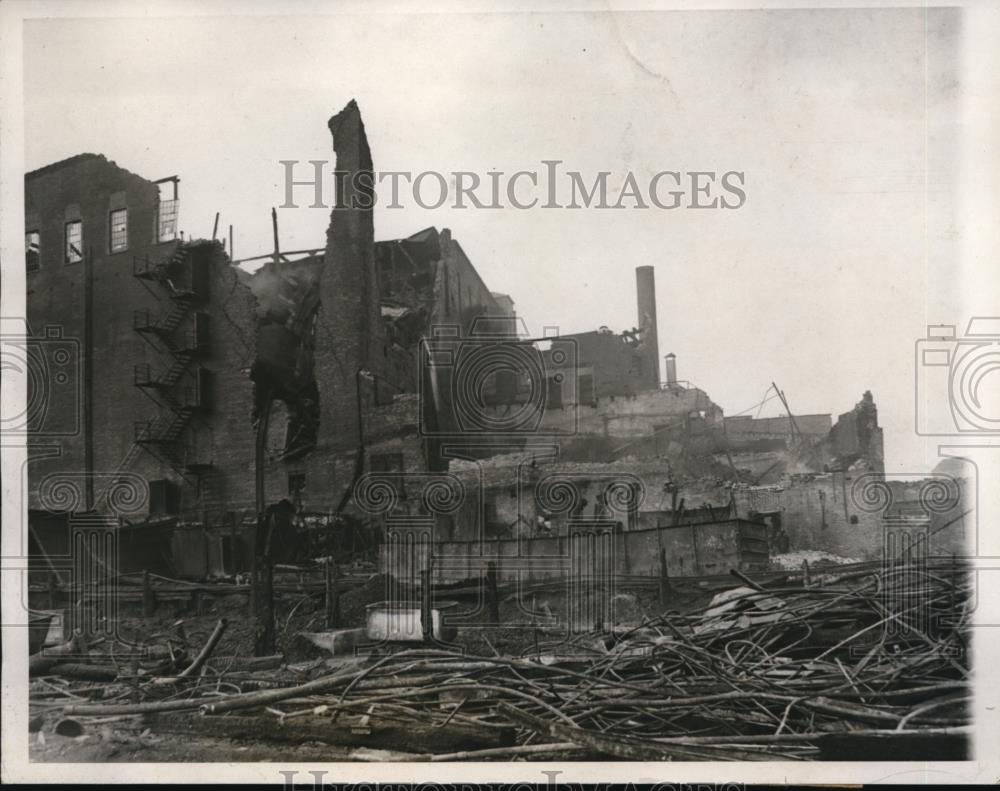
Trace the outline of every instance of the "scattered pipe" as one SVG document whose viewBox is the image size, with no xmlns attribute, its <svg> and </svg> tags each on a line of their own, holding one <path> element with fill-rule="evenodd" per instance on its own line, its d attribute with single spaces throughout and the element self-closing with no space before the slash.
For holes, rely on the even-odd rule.
<svg viewBox="0 0 1000 791">
<path fill-rule="evenodd" d="M 185 678 L 193 676 L 202 666 L 212 654 L 226 629 L 228 622 L 224 617 L 218 621 L 212 633 L 200 652 L 192 663 L 183 671 L 179 675 L 180 678 Z"/>
<path fill-rule="evenodd" d="M 82 654 L 86 652 L 86 644 L 78 631 L 71 639 L 64 643 L 47 648 L 29 657 L 29 676 L 43 674 L 60 661 L 60 659 L 69 656 Z"/>
<path fill-rule="evenodd" d="M 81 736 L 85 733 L 85 727 L 78 721 L 70 718 L 64 718 L 55 725 L 54 732 L 59 735 L 73 738 Z"/>
</svg>

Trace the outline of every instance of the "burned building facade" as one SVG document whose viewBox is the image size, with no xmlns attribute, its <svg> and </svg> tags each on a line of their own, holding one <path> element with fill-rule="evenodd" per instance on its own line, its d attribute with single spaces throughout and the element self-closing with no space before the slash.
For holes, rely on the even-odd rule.
<svg viewBox="0 0 1000 791">
<path fill-rule="evenodd" d="M 39 507 L 39 486 L 50 472 L 77 471 L 69 501 L 81 510 L 93 508 L 101 493 L 97 471 L 114 471 L 133 443 L 134 423 L 147 418 L 150 405 L 134 387 L 133 365 L 147 362 L 152 353 L 134 329 L 133 316 L 158 313 L 160 301 L 133 276 L 133 258 L 161 255 L 168 259 L 178 246 L 170 209 L 160 212 L 159 187 L 96 155 L 84 154 L 31 172 L 25 176 L 25 192 L 28 352 L 37 354 L 41 376 L 29 377 L 28 410 L 37 416 L 28 423 L 30 466 L 29 509 Z"/>
<path fill-rule="evenodd" d="M 96 155 L 81 155 L 26 175 L 28 306 L 33 348 L 53 350 L 41 396 L 45 414 L 31 426 L 28 474 L 32 530 L 40 552 L 54 545 L 68 513 L 110 514 L 142 546 L 168 547 L 178 575 L 230 574 L 249 565 L 250 534 L 263 508 L 286 501 L 299 530 L 337 531 L 361 525 L 377 543 L 390 513 L 374 514 L 356 499 L 360 485 L 374 476 L 392 482 L 393 513 L 432 518 L 434 539 L 453 542 L 538 536 L 539 525 L 557 535 L 579 516 L 604 518 L 625 533 L 738 519 L 735 535 L 755 532 L 741 522 L 789 531 L 792 546 L 820 540 L 790 503 L 764 508 L 751 493 L 805 475 L 853 475 L 882 471 L 882 438 L 871 393 L 835 422 L 830 415 L 792 415 L 776 418 L 727 417 L 704 391 L 678 378 L 677 358 L 667 353 L 661 370 L 653 267 L 636 268 L 636 327 L 537 337 L 528 333 L 509 295 L 492 292 L 449 229 L 426 228 L 404 239 L 376 241 L 373 216 L 358 181 L 349 179 L 332 213 L 325 247 L 274 252 L 233 262 L 221 241 L 177 238 L 177 178 L 149 182 Z M 358 106 L 353 101 L 329 121 L 339 171 L 372 171 L 372 158 Z M 465 499 L 446 513 L 430 514 L 420 491 L 428 474 L 465 482 Z M 607 489 L 617 479 L 634 481 L 642 496 L 621 513 L 609 514 Z M 555 515 L 540 485 L 556 479 L 573 491 L 578 511 Z M 57 341 L 72 353 L 63 371 L 51 369 L 54 360 Z"/>
<path fill-rule="evenodd" d="M 143 506 L 157 514 L 193 498 L 199 476 L 216 464 L 212 434 L 225 435 L 229 410 L 216 410 L 215 394 L 221 390 L 228 405 L 239 394 L 240 368 L 250 362 L 253 352 L 229 314 L 251 304 L 233 289 L 238 280 L 217 242 L 183 242 L 176 237 L 177 178 L 151 183 L 98 156 L 82 155 L 26 175 L 29 352 L 44 353 L 54 338 L 63 338 L 70 358 L 61 370 L 53 366 L 34 368 L 44 376 L 33 379 L 28 402 L 37 406 L 39 420 L 29 431 L 29 506 L 46 510 L 56 494 L 75 510 L 101 510 L 114 487 L 134 475 L 151 484 L 155 497 Z M 162 198 L 164 182 L 173 198 Z"/>
<path fill-rule="evenodd" d="M 227 492 L 237 492 L 247 464 L 223 453 L 229 437 L 246 426 L 237 416 L 251 409 L 252 396 L 242 372 L 254 359 L 253 339 L 245 316 L 252 316 L 253 298 L 239 287 L 239 279 L 219 243 L 178 239 L 178 178 L 148 181 L 97 155 L 84 154 L 29 173 L 25 177 L 27 297 L 29 404 L 27 484 L 30 534 L 36 551 L 50 555 L 66 555 L 66 518 L 75 513 L 109 514 L 125 525 L 145 525 L 185 513 L 204 514 L 222 480 Z"/>
<path fill-rule="evenodd" d="M 498 304 L 451 233 L 430 228 L 406 239 L 374 243 L 371 211 L 335 209 L 326 248 L 232 262 L 220 241 L 178 239 L 177 178 L 153 183 L 97 155 L 81 155 L 25 175 L 29 371 L 31 376 L 28 481 L 31 532 L 37 554 L 66 554 L 65 518 L 78 513 L 109 514 L 146 544 L 166 546 L 168 529 L 196 528 L 196 551 L 207 557 L 190 568 L 231 572 L 247 564 L 247 542 L 241 538 L 256 519 L 255 440 L 262 421 L 265 444 L 262 472 L 264 502 L 291 501 L 299 514 L 327 521 L 350 508 L 353 485 L 364 471 L 422 471 L 435 464 L 420 433 L 419 344 L 435 324 L 468 329 L 476 316 L 512 317 L 512 300 Z M 371 168 L 361 116 L 353 102 L 330 121 L 338 160 L 345 168 Z"/>
</svg>

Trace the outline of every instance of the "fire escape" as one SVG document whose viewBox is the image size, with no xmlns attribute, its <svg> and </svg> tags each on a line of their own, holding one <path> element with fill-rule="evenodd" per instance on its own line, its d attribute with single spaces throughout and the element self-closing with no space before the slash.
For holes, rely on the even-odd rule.
<svg viewBox="0 0 1000 791">
<path fill-rule="evenodd" d="M 158 354 L 163 364 L 156 368 L 147 363 L 134 365 L 134 384 L 157 404 L 161 413 L 154 419 L 136 423 L 134 441 L 141 447 L 188 480 L 208 471 L 212 463 L 200 457 L 190 441 L 190 429 L 197 416 L 210 410 L 210 373 L 197 363 L 210 353 L 208 314 L 197 309 L 208 301 L 208 262 L 184 247 L 179 247 L 169 258 L 156 262 L 137 257 L 133 259 L 133 274 L 159 299 L 169 303 L 169 309 L 158 315 L 145 311 L 134 311 L 134 328 Z"/>
</svg>

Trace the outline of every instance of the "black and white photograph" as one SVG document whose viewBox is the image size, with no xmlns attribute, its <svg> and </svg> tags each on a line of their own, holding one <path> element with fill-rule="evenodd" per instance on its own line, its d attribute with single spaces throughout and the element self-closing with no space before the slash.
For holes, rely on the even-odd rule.
<svg viewBox="0 0 1000 791">
<path fill-rule="evenodd" d="M 11 2 L 0 4 L 0 162 L 3 782 L 257 782 L 316 789 L 336 783 L 573 782 L 718 783 L 997 783 L 1000 691 L 991 674 L 1000 658 L 1000 257 L 1000 6 L 989 2 L 582 2 L 525 3 Z"/>
</svg>

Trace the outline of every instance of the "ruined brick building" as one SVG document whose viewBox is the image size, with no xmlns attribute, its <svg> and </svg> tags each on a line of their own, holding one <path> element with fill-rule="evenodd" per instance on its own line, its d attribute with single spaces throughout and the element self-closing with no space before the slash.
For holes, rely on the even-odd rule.
<svg viewBox="0 0 1000 791">
<path fill-rule="evenodd" d="M 451 232 L 429 228 L 406 239 L 374 243 L 371 211 L 334 210 L 326 248 L 264 257 L 265 265 L 248 272 L 259 261 L 231 262 L 221 241 L 178 239 L 178 178 L 148 181 L 99 156 L 84 154 L 25 175 L 29 344 L 32 360 L 30 450 L 27 474 L 31 533 L 37 549 L 65 555 L 67 514 L 102 512 L 122 520 L 126 544 L 168 550 L 182 573 L 245 566 L 243 534 L 256 517 L 254 467 L 255 425 L 269 413 L 264 498 L 270 504 L 288 498 L 304 520 L 326 520 L 348 509 L 355 481 L 366 471 L 419 471 L 434 467 L 433 443 L 420 436 L 419 343 L 432 325 L 453 325 L 467 333 L 476 318 L 493 316 L 501 323 L 514 316 L 510 297 L 491 294 Z M 339 165 L 346 169 L 371 169 L 371 159 L 358 109 L 353 103 L 330 121 Z"/>
<path fill-rule="evenodd" d="M 532 487 L 553 474 L 575 487 L 586 508 L 600 504 L 626 531 L 661 525 L 762 518 L 766 510 L 739 505 L 739 486 L 760 486 L 795 473 L 881 471 L 881 435 L 871 394 L 835 423 L 829 415 L 759 420 L 727 417 L 705 392 L 677 378 L 676 358 L 667 354 L 661 378 L 653 267 L 636 268 L 637 326 L 618 334 L 604 328 L 576 335 L 531 338 L 515 313 L 512 297 L 492 292 L 449 229 L 427 228 L 403 239 L 376 242 L 372 211 L 351 204 L 359 185 L 348 179 L 333 211 L 325 246 L 231 261 L 222 241 L 178 238 L 178 178 L 148 181 L 95 154 L 83 154 L 25 175 L 29 350 L 37 362 L 29 396 L 29 525 L 36 554 L 66 554 L 66 519 L 77 513 L 105 514 L 120 524 L 123 564 L 143 567 L 168 560 L 171 572 L 184 577 L 235 572 L 248 566 L 248 538 L 259 507 L 254 461 L 258 434 L 265 439 L 259 491 L 265 504 L 290 502 L 302 531 L 341 531 L 396 515 L 428 515 L 422 493 L 433 476 L 464 485 L 464 500 L 430 520 L 440 541 L 499 534 L 535 524 L 547 507 L 531 492 L 515 491 L 513 468 L 531 467 Z M 371 171 L 373 163 L 359 111 L 353 101 L 329 121 L 339 171 Z M 393 506 L 376 518 L 356 493 L 374 474 L 391 483 Z M 615 513 L 606 491 L 613 479 L 627 479 L 646 493 Z M 683 490 L 706 478 L 725 484 L 726 498 L 700 504 Z"/>
</svg>

